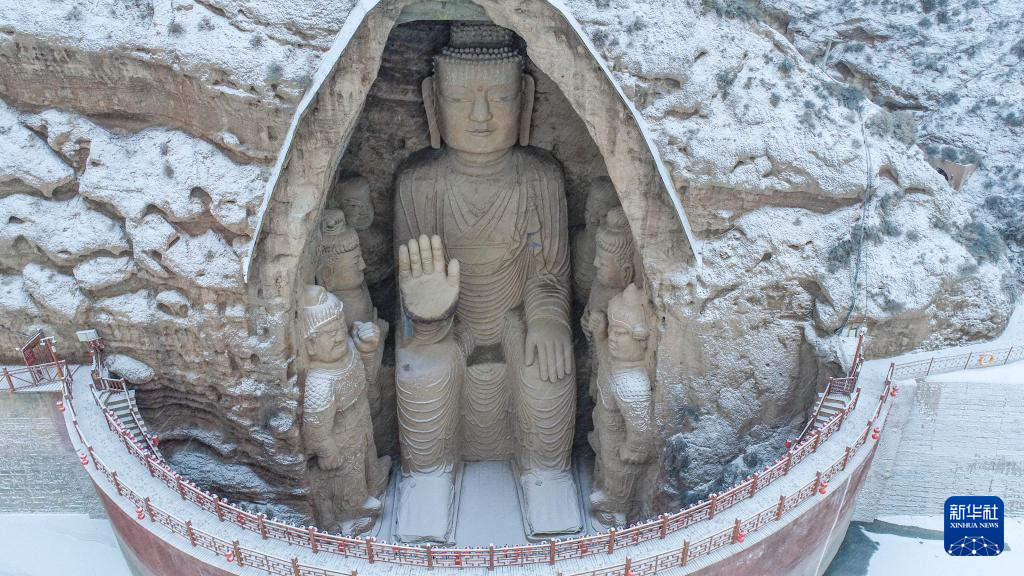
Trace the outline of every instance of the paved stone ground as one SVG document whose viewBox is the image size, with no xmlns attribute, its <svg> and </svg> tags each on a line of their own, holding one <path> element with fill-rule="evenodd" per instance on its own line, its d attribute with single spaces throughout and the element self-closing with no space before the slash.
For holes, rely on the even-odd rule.
<svg viewBox="0 0 1024 576">
<path fill-rule="evenodd" d="M 942 516 L 942 506 L 948 496 L 992 495 L 1002 498 L 1011 517 L 1024 511 L 1024 492 L 1020 487 L 1024 472 L 1024 362 L 1005 367 L 971 371 L 961 376 L 949 374 L 918 382 L 905 382 L 900 384 L 901 398 L 893 410 L 887 428 L 892 431 L 879 448 L 879 454 L 871 471 L 871 477 L 861 497 L 861 504 L 877 500 L 865 495 L 878 494 L 878 507 L 858 506 L 856 519 L 869 522 L 875 518 L 890 516 Z M 987 371 L 993 375 L 987 382 L 984 375 Z"/>
<path fill-rule="evenodd" d="M 0 513 L 36 513 L 87 514 L 92 518 L 106 518 L 105 513 L 95 493 L 88 475 L 79 464 L 71 445 L 64 436 L 63 423 L 58 419 L 55 404 L 60 396 L 56 393 L 20 393 L 14 395 L 0 391 Z"/>
</svg>

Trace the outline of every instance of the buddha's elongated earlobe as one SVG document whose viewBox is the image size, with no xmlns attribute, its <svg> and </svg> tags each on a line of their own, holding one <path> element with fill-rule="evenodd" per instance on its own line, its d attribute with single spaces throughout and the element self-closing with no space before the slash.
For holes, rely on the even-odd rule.
<svg viewBox="0 0 1024 576">
<path fill-rule="evenodd" d="M 438 150 L 441 146 L 440 124 L 438 116 L 438 109 L 434 87 L 434 77 L 430 76 L 425 78 L 421 85 L 421 90 L 429 132 L 430 142 L 431 147 Z"/>
<path fill-rule="evenodd" d="M 520 117 L 519 144 L 523 146 L 528 146 L 530 142 L 532 116 L 535 94 L 535 82 L 531 75 L 523 73 L 522 98 L 522 107 Z"/>
</svg>

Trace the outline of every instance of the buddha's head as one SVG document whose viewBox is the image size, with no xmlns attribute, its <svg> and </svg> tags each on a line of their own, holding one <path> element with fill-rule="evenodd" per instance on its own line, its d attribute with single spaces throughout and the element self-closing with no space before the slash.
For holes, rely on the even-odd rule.
<svg viewBox="0 0 1024 576">
<path fill-rule="evenodd" d="M 643 291 L 633 284 L 629 284 L 624 291 L 611 299 L 607 308 L 608 328 L 608 351 L 610 356 L 618 361 L 631 362 L 644 360 L 646 356 L 649 334 L 647 304 Z"/>
<path fill-rule="evenodd" d="M 357 232 L 347 224 L 347 219 L 343 210 L 329 209 L 324 211 L 322 219 L 321 242 L 318 266 L 319 266 L 318 276 L 333 289 L 343 289 L 360 287 L 364 281 L 364 272 L 366 265 L 361 253 L 361 249 Z"/>
<path fill-rule="evenodd" d="M 604 220 L 598 228 L 595 239 L 595 258 L 593 263 L 595 267 L 595 282 L 610 286 L 616 286 L 623 287 L 634 279 L 634 245 L 631 232 L 623 208 L 619 207 L 608 211 Z"/>
<path fill-rule="evenodd" d="M 523 72 L 524 57 L 512 46 L 512 32 L 494 25 L 456 23 L 452 26 L 450 43 L 434 59 L 434 75 L 424 80 L 422 87 L 432 146 L 439 149 L 442 140 L 454 150 L 472 154 L 491 154 L 509 149 L 518 141 L 522 145 L 529 144 L 529 131 L 534 95 L 533 78 Z"/>
<path fill-rule="evenodd" d="M 601 224 L 604 220 L 606 214 L 611 210 L 619 205 L 619 200 L 615 189 L 610 179 L 602 176 L 596 179 L 590 187 L 586 200 L 585 207 L 585 224 L 588 226 L 596 226 Z"/>
<path fill-rule="evenodd" d="M 322 286 L 310 285 L 305 288 L 300 302 L 302 306 L 300 314 L 307 353 L 312 362 L 331 363 L 344 359 L 348 352 L 346 326 L 342 302 Z"/>
<path fill-rule="evenodd" d="M 373 224 L 374 214 L 369 183 L 365 178 L 358 176 L 342 181 L 339 185 L 338 192 L 340 207 L 348 224 L 357 231 L 367 230 Z"/>
</svg>

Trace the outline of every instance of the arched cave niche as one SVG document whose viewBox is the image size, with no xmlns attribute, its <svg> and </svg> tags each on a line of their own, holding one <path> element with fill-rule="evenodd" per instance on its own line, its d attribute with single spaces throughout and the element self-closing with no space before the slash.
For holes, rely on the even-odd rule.
<svg viewBox="0 0 1024 576">
<path fill-rule="evenodd" d="M 415 20 L 396 25 L 388 37 L 377 78 L 371 87 L 347 148 L 340 160 L 326 200 L 326 208 L 346 211 L 346 193 L 362 177 L 368 186 L 373 210 L 372 228 L 359 232 L 369 292 L 380 316 L 393 324 L 396 317 L 397 285 L 393 244 L 395 177 L 400 168 L 412 157 L 432 154 L 420 86 L 423 79 L 432 74 L 432 59 L 448 42 L 451 21 L 431 20 Z M 587 234 L 585 218 L 588 196 L 607 194 L 611 186 L 604 160 L 580 118 L 551 79 L 527 57 L 526 72 L 534 78 L 536 88 L 530 144 L 547 152 L 558 161 L 564 172 L 573 273 L 579 275 L 579 268 L 592 268 L 593 253 L 576 245 Z M 572 315 L 579 388 L 576 445 L 585 449 L 586 433 L 592 429 L 590 399 L 587 391 L 590 357 L 580 326 L 580 320 L 586 300 L 586 291 L 574 294 Z M 384 385 L 384 411 L 375 421 L 378 448 L 397 455 L 397 429 L 394 419 L 393 386 Z M 384 375 L 393 379 L 394 361 L 394 333 L 393 329 L 388 336 L 383 368 Z M 527 52 L 525 42 L 517 37 L 515 41 Z M 585 252 L 591 262 L 579 262 Z"/>
<path fill-rule="evenodd" d="M 625 212 L 638 251 L 637 268 L 664 329 L 664 315 L 655 292 L 663 278 L 696 262 L 696 249 L 678 197 L 634 110 L 566 15 L 544 0 L 509 3 L 483 0 L 448 2 L 388 0 L 358 4 L 296 115 L 273 175 L 246 275 L 252 301 L 260 308 L 262 336 L 277 337 L 291 347 L 284 354 L 282 381 L 300 382 L 305 359 L 297 315 L 297 298 L 304 285 L 313 283 L 319 225 L 324 209 L 342 206 L 338 185 L 358 175 L 368 181 L 374 216 L 375 247 L 363 246 L 373 302 L 384 320 L 394 323 L 397 286 L 393 268 L 392 222 L 394 206 L 394 179 L 399 166 L 411 156 L 430 145 L 419 84 L 431 72 L 431 57 L 447 40 L 452 12 L 465 20 L 488 21 L 512 30 L 525 50 L 528 71 L 536 81 L 531 144 L 552 153 L 564 169 L 570 236 L 582 229 L 587 196 L 603 179 L 611 183 Z M 578 326 L 583 304 L 575 297 L 572 319 L 578 371 L 576 448 L 585 451 L 586 434 L 590 429 L 589 356 Z M 394 415 L 394 328 L 390 332 L 382 372 L 384 409 L 374 423 L 379 451 L 397 454 L 397 426 Z M 658 375 L 670 377 L 681 365 L 677 351 L 657 349 Z M 661 370 L 663 359 L 670 368 Z"/>
</svg>

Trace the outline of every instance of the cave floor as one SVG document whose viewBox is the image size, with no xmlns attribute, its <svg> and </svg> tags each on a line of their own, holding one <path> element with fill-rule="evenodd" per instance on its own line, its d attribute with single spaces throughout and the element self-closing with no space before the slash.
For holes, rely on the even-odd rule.
<svg viewBox="0 0 1024 576">
<path fill-rule="evenodd" d="M 502 460 L 468 462 L 464 464 L 454 545 L 461 547 L 485 547 L 492 543 L 497 546 L 530 544 L 524 529 L 523 517 L 511 462 Z M 584 530 L 571 536 L 595 533 L 607 530 L 607 527 L 595 523 L 590 516 L 589 503 L 581 494 L 589 494 L 593 460 L 586 456 L 576 456 L 575 461 L 581 509 L 584 514 Z M 379 540 L 394 542 L 396 486 L 398 471 L 397 465 L 392 474 L 392 478 L 386 499 L 384 513 L 371 534 Z"/>
</svg>

